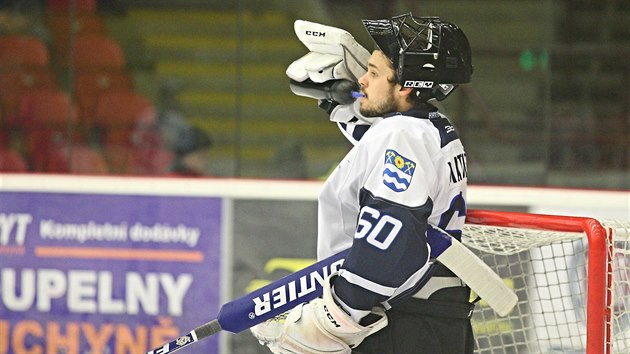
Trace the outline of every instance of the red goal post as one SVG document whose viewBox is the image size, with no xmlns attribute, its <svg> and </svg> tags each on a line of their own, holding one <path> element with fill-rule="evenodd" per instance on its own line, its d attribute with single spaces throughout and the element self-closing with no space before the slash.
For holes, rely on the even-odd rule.
<svg viewBox="0 0 630 354">
<path fill-rule="evenodd" d="M 519 301 L 513 312 L 504 318 L 499 317 L 482 304 L 478 306 L 473 319 L 477 343 L 477 353 L 584 353 L 591 354 L 627 352 L 630 348 L 630 221 L 601 221 L 591 218 L 468 209 L 462 242 L 487 263 L 516 291 Z"/>
</svg>

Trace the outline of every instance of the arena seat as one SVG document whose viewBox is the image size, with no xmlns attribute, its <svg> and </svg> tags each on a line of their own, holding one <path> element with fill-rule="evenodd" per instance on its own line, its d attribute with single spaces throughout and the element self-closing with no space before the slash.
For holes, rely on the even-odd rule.
<svg viewBox="0 0 630 354">
<path fill-rule="evenodd" d="M 56 63 L 67 63 L 69 50 L 71 44 L 76 36 L 89 35 L 107 36 L 108 32 L 106 24 L 103 18 L 98 15 L 92 14 L 85 14 L 79 13 L 72 16 L 68 13 L 52 13 L 46 17 L 47 28 L 49 29 L 54 47 L 52 54 Z"/>
<path fill-rule="evenodd" d="M 28 172 L 28 166 L 26 162 L 19 152 L 13 149 L 7 148 L 0 148 L 0 172 Z"/>
<path fill-rule="evenodd" d="M 74 6 L 74 11 L 81 14 L 86 13 L 95 13 L 97 9 L 97 0 L 46 0 L 46 11 L 49 13 L 68 13 L 72 10 L 71 6 Z"/>
<path fill-rule="evenodd" d="M 125 69 L 126 61 L 124 53 L 118 42 L 111 38 L 105 35 L 93 34 L 85 34 L 76 37 L 72 49 L 73 57 L 72 66 L 76 71 L 97 70 L 102 69 L 121 70 Z M 61 63 L 64 67 L 68 67 L 69 63 L 67 60 Z"/>
<path fill-rule="evenodd" d="M 56 146 L 49 150 L 39 152 L 34 158 L 33 164 L 34 170 L 38 172 L 55 173 L 95 174 L 107 174 L 109 171 L 106 161 L 100 151 L 80 142 L 79 144 L 63 144 Z"/>
<path fill-rule="evenodd" d="M 30 35 L 18 34 L 12 35 L 0 36 L 0 70 L 12 70 L 16 67 L 48 67 L 50 64 L 50 55 L 48 49 L 43 41 L 37 37 Z"/>
<path fill-rule="evenodd" d="M 92 127 L 98 99 L 103 93 L 116 91 L 129 92 L 134 90 L 134 83 L 132 78 L 127 72 L 115 70 L 99 70 L 93 71 L 78 72 L 75 77 L 74 84 L 75 99 L 79 110 L 79 117 L 83 125 L 87 128 Z"/>
<path fill-rule="evenodd" d="M 10 127 L 15 124 L 17 111 L 20 97 L 24 94 L 30 91 L 41 90 L 58 90 L 59 86 L 56 75 L 50 70 L 46 68 L 21 68 L 16 70 L 0 72 L 0 102 L 2 109 L 3 122 L 6 126 Z"/>
<path fill-rule="evenodd" d="M 96 107 L 94 125 L 99 132 L 99 140 L 102 146 L 111 171 L 115 173 L 129 173 L 132 168 L 133 160 L 131 156 L 135 149 L 152 149 L 161 147 L 161 142 L 156 125 L 157 118 L 155 108 L 148 98 L 141 94 L 134 92 L 110 91 L 99 96 Z"/>
<path fill-rule="evenodd" d="M 8 129 L 5 129 L 0 123 L 0 149 L 7 148 L 11 145 L 11 140 L 10 135 Z"/>
<path fill-rule="evenodd" d="M 156 120 L 156 112 L 154 107 L 150 100 L 142 94 L 132 91 L 110 91 L 100 95 L 97 101 L 95 116 L 95 124 L 105 129 L 133 129 L 138 123 L 150 124 L 154 124 Z"/>
<path fill-rule="evenodd" d="M 74 141 L 83 141 L 82 133 L 74 129 L 77 121 L 77 112 L 75 106 L 66 92 L 58 90 L 41 90 L 27 93 L 21 96 L 19 104 L 19 109 L 18 120 L 15 125 L 20 127 L 24 134 L 23 138 L 24 150 L 29 158 L 43 150 L 47 150 L 71 140 Z"/>
</svg>

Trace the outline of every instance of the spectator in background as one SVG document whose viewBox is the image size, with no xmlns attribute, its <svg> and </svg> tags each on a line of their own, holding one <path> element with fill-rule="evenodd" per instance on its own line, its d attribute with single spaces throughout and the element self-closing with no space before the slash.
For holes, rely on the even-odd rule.
<svg viewBox="0 0 630 354">
<path fill-rule="evenodd" d="M 200 128 L 192 126 L 179 133 L 179 140 L 175 142 L 174 149 L 175 155 L 170 169 L 172 175 L 187 176 L 205 176 L 210 175 L 209 164 L 209 156 L 212 145 L 212 140 L 209 134 Z"/>
<path fill-rule="evenodd" d="M 161 137 L 165 145 L 170 151 L 174 151 L 178 142 L 182 139 L 179 135 L 191 128 L 190 124 L 186 118 L 181 104 L 177 96 L 182 89 L 181 84 L 174 80 L 167 80 L 161 84 L 158 95 L 157 103 L 158 113 L 157 122 Z"/>
<path fill-rule="evenodd" d="M 166 149 L 173 153 L 174 156 L 169 169 L 169 174 L 187 176 L 203 176 L 209 174 L 208 165 L 209 150 L 212 145 L 212 140 L 209 134 L 203 130 L 190 124 L 185 115 L 181 103 L 178 98 L 178 94 L 182 89 L 181 83 L 175 80 L 167 80 L 161 84 L 158 97 L 158 107 L 159 111 L 157 124 L 159 132 Z"/>
</svg>

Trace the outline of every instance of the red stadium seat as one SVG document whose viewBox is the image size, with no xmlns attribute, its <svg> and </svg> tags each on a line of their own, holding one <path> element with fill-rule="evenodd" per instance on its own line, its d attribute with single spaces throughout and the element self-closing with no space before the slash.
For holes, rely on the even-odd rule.
<svg viewBox="0 0 630 354">
<path fill-rule="evenodd" d="M 70 123 L 77 123 L 77 114 L 76 109 L 69 96 L 66 92 L 59 90 L 38 90 L 36 91 L 28 92 L 21 96 L 19 110 L 19 124 L 28 129 L 43 127 L 65 127 Z"/>
<path fill-rule="evenodd" d="M 10 35 L 6 36 L 0 36 L 0 70 L 11 70 L 16 67 L 48 67 L 50 63 L 50 56 L 47 48 L 44 42 L 40 39 L 34 36 L 28 35 Z"/>
<path fill-rule="evenodd" d="M 70 153 L 69 162 L 70 160 L 69 170 L 71 173 L 86 174 L 105 174 L 109 172 L 107 164 L 104 157 L 101 152 L 90 148 L 86 146 L 75 146 Z"/>
<path fill-rule="evenodd" d="M 95 124 L 105 129 L 114 129 L 118 128 L 125 129 L 134 129 L 139 123 L 148 124 L 154 124 L 156 121 L 156 112 L 152 103 L 144 95 L 130 91 L 113 91 L 111 92 L 106 92 L 99 96 L 97 103 L 95 115 Z"/>
<path fill-rule="evenodd" d="M 99 97 L 96 108 L 94 125 L 100 132 L 100 141 L 103 147 L 111 171 L 117 173 L 129 173 L 132 169 L 133 160 L 131 156 L 136 148 L 161 148 L 161 142 L 156 127 L 156 112 L 152 103 L 143 95 L 133 92 L 112 91 L 104 93 Z"/>
<path fill-rule="evenodd" d="M 118 42 L 107 36 L 94 34 L 82 35 L 76 37 L 73 48 L 73 59 L 72 66 L 77 71 L 100 70 L 123 70 L 126 64 L 124 52 Z M 67 61 L 62 64 L 66 67 L 70 66 Z"/>
<path fill-rule="evenodd" d="M 28 172 L 28 167 L 26 162 L 23 158 L 20 153 L 12 149 L 6 148 L 0 148 L 0 172 Z"/>
<path fill-rule="evenodd" d="M 56 76 L 51 70 L 45 69 L 34 69 L 23 69 L 11 71 L 0 72 L 0 104 L 2 105 L 3 123 L 7 126 L 11 127 L 16 123 L 19 100 L 22 95 L 30 91 L 41 90 L 58 90 L 59 86 Z"/>
<path fill-rule="evenodd" d="M 9 132 L 7 129 L 2 129 L 2 127 L 0 124 L 0 149 L 7 148 L 11 145 L 11 140 Z"/>
<path fill-rule="evenodd" d="M 25 144 L 24 149 L 30 158 L 39 151 L 46 150 L 70 141 L 83 141 L 81 133 L 75 129 L 77 118 L 76 109 L 68 94 L 62 91 L 34 91 L 23 95 L 20 100 L 19 111 L 17 126 L 21 127 L 24 133 L 23 143 Z"/>
<path fill-rule="evenodd" d="M 48 16 L 46 21 L 51 34 L 52 40 L 54 44 L 53 55 L 57 63 L 67 63 L 70 45 L 76 36 L 89 35 L 96 35 L 105 36 L 108 32 L 105 21 L 100 16 L 93 14 L 77 14 L 73 17 L 68 13 L 55 13 Z"/>
<path fill-rule="evenodd" d="M 74 81 L 74 88 L 77 105 L 82 123 L 88 127 L 92 126 L 96 109 L 98 99 L 103 93 L 116 91 L 127 92 L 133 91 L 134 87 L 133 79 L 128 73 L 121 71 L 92 71 L 88 72 L 78 72 Z"/>
<path fill-rule="evenodd" d="M 47 150 L 38 152 L 33 159 L 33 164 L 34 170 L 38 172 L 59 173 L 88 174 L 107 174 L 109 171 L 107 164 L 103 156 L 99 151 L 84 144 L 77 144 L 73 145 L 67 144 L 62 144 Z"/>
<path fill-rule="evenodd" d="M 68 13 L 72 10 L 71 5 L 75 6 L 74 7 L 74 11 L 78 13 L 95 13 L 97 9 L 97 0 L 46 0 L 46 8 L 47 12 L 52 13 Z"/>
</svg>

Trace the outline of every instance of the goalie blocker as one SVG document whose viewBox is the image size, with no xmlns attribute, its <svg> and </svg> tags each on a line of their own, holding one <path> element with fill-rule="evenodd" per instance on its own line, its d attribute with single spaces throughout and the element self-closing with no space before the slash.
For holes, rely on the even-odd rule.
<svg viewBox="0 0 630 354">
<path fill-rule="evenodd" d="M 297 19 L 294 24 L 294 30 L 299 40 L 307 47 L 310 52 L 290 64 L 286 71 L 287 76 L 291 79 L 300 82 L 310 80 L 315 83 L 322 83 L 331 80 L 345 79 L 356 82 L 367 70 L 367 63 L 371 53 L 357 43 L 353 36 L 345 30 L 312 22 Z"/>
</svg>

